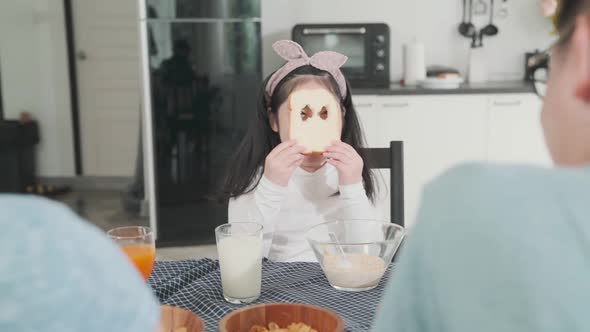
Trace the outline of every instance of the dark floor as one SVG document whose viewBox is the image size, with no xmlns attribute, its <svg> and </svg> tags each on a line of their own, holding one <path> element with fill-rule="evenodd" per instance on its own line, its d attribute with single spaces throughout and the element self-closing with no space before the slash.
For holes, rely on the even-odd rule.
<svg viewBox="0 0 590 332">
<path fill-rule="evenodd" d="M 70 207 L 81 216 L 105 231 L 116 227 L 132 225 L 148 226 L 149 222 L 148 218 L 140 216 L 136 213 L 125 211 L 123 201 L 123 192 L 117 191 L 75 191 L 56 198 Z"/>
</svg>

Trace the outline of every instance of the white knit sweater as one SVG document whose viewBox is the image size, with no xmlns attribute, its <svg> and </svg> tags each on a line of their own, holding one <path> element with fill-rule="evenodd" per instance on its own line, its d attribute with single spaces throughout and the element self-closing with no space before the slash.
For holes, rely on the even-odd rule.
<svg viewBox="0 0 590 332">
<path fill-rule="evenodd" d="M 276 185 L 263 176 L 258 186 L 251 192 L 229 201 L 229 222 L 258 222 L 264 226 L 265 251 L 264 255 L 270 259 L 276 261 L 292 262 L 297 261 L 317 261 L 305 237 L 305 231 L 312 226 L 329 220 L 348 219 L 376 219 L 376 210 L 367 197 L 362 182 L 353 185 L 339 186 L 337 169 L 331 165 L 327 164 L 315 172 L 310 173 L 300 168 L 295 169 L 287 187 Z"/>
</svg>

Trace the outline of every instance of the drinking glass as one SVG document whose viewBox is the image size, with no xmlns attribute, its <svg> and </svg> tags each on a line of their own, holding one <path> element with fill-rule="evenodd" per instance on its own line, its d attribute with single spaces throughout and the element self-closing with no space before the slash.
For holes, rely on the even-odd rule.
<svg viewBox="0 0 590 332">
<path fill-rule="evenodd" d="M 152 230 L 148 227 L 140 226 L 128 226 L 126 227 L 120 227 L 109 230 L 107 234 L 110 238 L 118 244 L 128 257 L 145 280 L 148 279 L 153 268 L 155 257 L 155 244 Z"/>
<path fill-rule="evenodd" d="M 254 301 L 260 296 L 261 288 L 262 260 L 262 252 L 263 248 L 262 233 L 263 226 L 257 223 L 247 222 L 240 222 L 221 225 L 215 229 L 221 276 L 223 296 L 227 302 L 235 304 L 250 303 Z"/>
</svg>

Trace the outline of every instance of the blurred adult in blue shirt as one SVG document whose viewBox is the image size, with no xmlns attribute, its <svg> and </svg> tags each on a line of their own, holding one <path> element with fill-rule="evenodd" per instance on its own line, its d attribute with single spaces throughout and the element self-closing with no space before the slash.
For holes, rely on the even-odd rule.
<svg viewBox="0 0 590 332">
<path fill-rule="evenodd" d="M 153 332 L 158 329 L 160 315 L 157 301 L 149 288 L 118 247 L 99 230 L 82 220 L 71 211 L 60 204 L 45 199 L 14 195 L 0 195 L 0 331 L 13 332 L 103 332 L 107 331 L 136 332 Z"/>
<path fill-rule="evenodd" d="M 374 331 L 419 332 L 433 331 L 442 332 L 509 332 L 590 331 L 588 308 L 590 301 L 590 0 L 562 0 L 556 23 L 560 38 L 551 51 L 550 71 L 541 119 L 548 147 L 556 166 L 553 170 L 522 166 L 489 166 L 478 164 L 467 165 L 452 169 L 426 187 L 416 223 L 409 236 L 380 307 Z"/>
</svg>

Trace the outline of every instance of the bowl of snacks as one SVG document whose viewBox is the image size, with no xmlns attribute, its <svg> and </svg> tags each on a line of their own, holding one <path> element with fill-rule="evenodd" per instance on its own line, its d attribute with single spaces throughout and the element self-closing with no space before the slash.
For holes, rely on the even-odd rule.
<svg viewBox="0 0 590 332">
<path fill-rule="evenodd" d="M 264 304 L 251 306 L 236 310 L 226 315 L 219 323 L 219 331 L 222 332 L 344 332 L 344 321 L 335 313 L 329 310 L 316 306 L 304 304 L 278 303 L 273 304 Z"/>
<path fill-rule="evenodd" d="M 160 305 L 160 328 L 158 332 L 204 332 L 204 325 L 201 319 L 196 315 L 190 311 L 182 308 L 165 305 Z"/>
<path fill-rule="evenodd" d="M 363 291 L 375 288 L 379 283 L 402 241 L 405 233 L 404 228 L 393 223 L 371 220 L 340 220 L 323 223 L 310 228 L 307 232 L 306 236 L 327 279 L 331 286 L 339 290 L 350 291 Z"/>
</svg>

